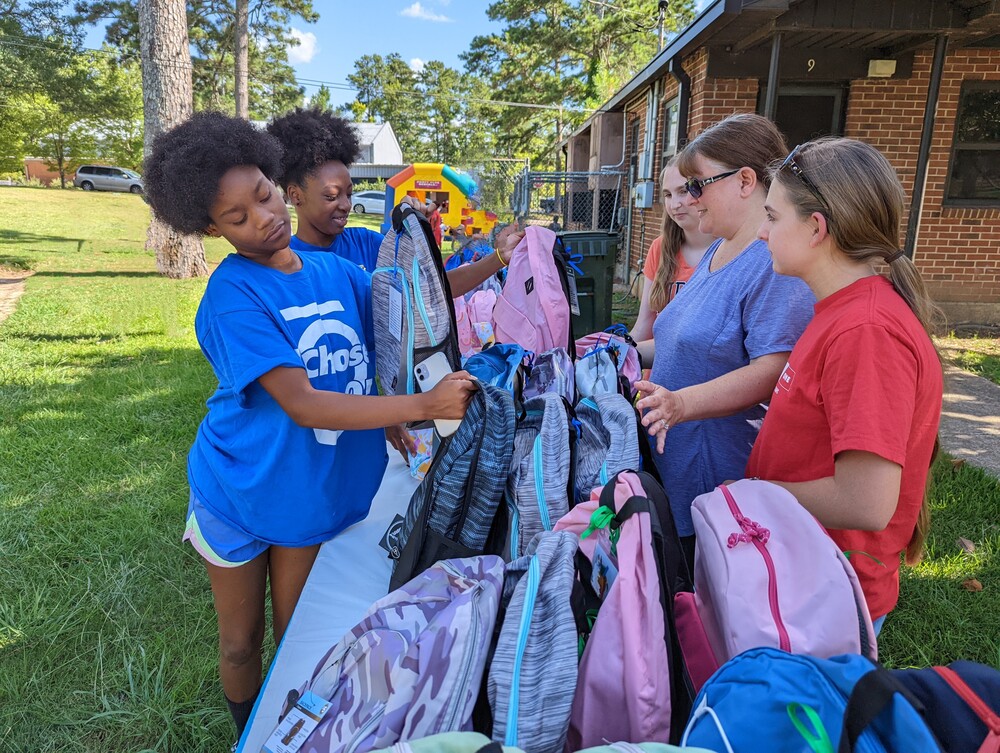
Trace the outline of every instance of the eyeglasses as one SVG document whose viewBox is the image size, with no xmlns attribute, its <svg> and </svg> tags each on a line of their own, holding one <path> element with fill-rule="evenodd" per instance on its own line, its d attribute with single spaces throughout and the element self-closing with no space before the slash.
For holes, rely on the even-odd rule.
<svg viewBox="0 0 1000 753">
<path fill-rule="evenodd" d="M 703 190 L 705 186 L 723 179 L 739 172 L 741 168 L 716 175 L 707 179 L 700 179 L 692 177 L 687 179 L 685 186 L 690 196 L 695 199 L 700 198 L 703 194 Z"/>
<path fill-rule="evenodd" d="M 807 176 L 799 164 L 795 161 L 795 157 L 800 151 L 803 145 L 797 145 L 789 154 L 780 166 L 779 171 L 787 168 L 795 177 L 799 179 L 823 206 L 829 216 L 830 209 L 828 204 L 817 187 Z"/>
</svg>

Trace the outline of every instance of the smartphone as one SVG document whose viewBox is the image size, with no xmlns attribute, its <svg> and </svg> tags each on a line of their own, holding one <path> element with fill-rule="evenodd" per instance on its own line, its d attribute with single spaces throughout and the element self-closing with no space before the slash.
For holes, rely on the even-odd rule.
<svg viewBox="0 0 1000 753">
<path fill-rule="evenodd" d="M 453 372 L 446 355 L 439 351 L 415 365 L 414 374 L 420 392 L 428 392 L 445 377 Z M 455 432 L 462 420 L 452 419 L 434 419 L 435 427 L 440 436 L 445 437 L 449 436 Z"/>
</svg>

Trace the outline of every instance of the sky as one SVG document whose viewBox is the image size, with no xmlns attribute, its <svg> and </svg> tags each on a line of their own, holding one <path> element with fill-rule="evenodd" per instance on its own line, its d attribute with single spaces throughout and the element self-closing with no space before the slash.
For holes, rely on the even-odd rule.
<svg viewBox="0 0 1000 753">
<path fill-rule="evenodd" d="M 486 14 L 490 0 L 313 0 L 313 7 L 321 16 L 316 24 L 293 22 L 291 32 L 301 43 L 289 49 L 289 60 L 308 98 L 318 90 L 318 82 L 326 82 L 331 93 L 331 103 L 335 106 L 353 101 L 355 92 L 348 89 L 347 76 L 354 72 L 354 61 L 366 54 L 387 55 L 395 51 L 416 70 L 428 61 L 438 60 L 455 69 L 463 69 L 459 55 L 468 50 L 473 37 L 502 31 L 502 23 L 490 21 Z M 87 36 L 84 46 L 99 48 L 103 39 L 103 28 L 95 28 Z M 696 0 L 697 9 L 703 10 L 713 0 Z"/>
</svg>

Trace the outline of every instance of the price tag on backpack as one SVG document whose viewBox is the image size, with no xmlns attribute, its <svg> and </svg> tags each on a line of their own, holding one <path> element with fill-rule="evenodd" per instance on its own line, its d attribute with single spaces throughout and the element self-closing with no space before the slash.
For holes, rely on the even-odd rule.
<svg viewBox="0 0 1000 753">
<path fill-rule="evenodd" d="M 401 342 L 402 334 L 402 315 L 403 311 L 402 296 L 402 290 L 394 281 L 389 285 L 388 304 L 388 319 L 389 331 L 398 342 Z"/>
<path fill-rule="evenodd" d="M 330 708 L 330 702 L 306 690 L 270 736 L 262 749 L 262 753 L 296 753 L 302 746 Z"/>
<path fill-rule="evenodd" d="M 568 292 L 568 300 L 572 315 L 577 316 L 581 315 L 576 282 L 576 276 L 571 264 L 565 264 Z"/>
<path fill-rule="evenodd" d="M 609 592 L 618 574 L 616 559 L 610 553 L 608 541 L 606 535 L 602 535 L 595 548 L 592 563 L 591 586 L 603 602 Z"/>
</svg>

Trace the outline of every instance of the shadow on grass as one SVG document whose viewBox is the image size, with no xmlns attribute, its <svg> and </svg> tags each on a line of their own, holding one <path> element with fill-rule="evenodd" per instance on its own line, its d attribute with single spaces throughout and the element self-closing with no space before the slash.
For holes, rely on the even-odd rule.
<svg viewBox="0 0 1000 753">
<path fill-rule="evenodd" d="M 150 330 L 149 331 L 118 333 L 55 334 L 42 333 L 20 334 L 15 334 L 5 337 L 7 341 L 11 342 L 19 340 L 27 343 L 36 342 L 61 342 L 86 344 L 92 342 L 96 344 L 113 341 L 118 342 L 134 337 L 162 336 L 162 330 Z M 114 356 L 114 358 L 129 358 L 126 356 Z"/>
<path fill-rule="evenodd" d="M 14 244 L 61 243 L 76 243 L 78 252 L 82 247 L 87 241 L 87 239 L 73 238 L 62 236 L 42 234 L 17 230 L 5 229 L 0 229 L 0 244 L 4 244 L 9 243 Z"/>
<path fill-rule="evenodd" d="M 69 271 L 67 272 L 61 271 L 36 272 L 36 277 L 66 277 L 70 278 L 87 277 L 115 278 L 119 277 L 132 278 L 146 278 L 148 277 L 159 278 L 164 276 L 159 273 L 154 271 L 145 272 L 133 271 L 89 271 L 81 272 Z"/>
<path fill-rule="evenodd" d="M 54 750 L 177 750 L 211 753 L 232 733 L 215 685 L 215 629 L 210 595 L 201 562 L 180 541 L 187 499 L 185 458 L 215 381 L 197 348 L 132 347 L 93 361 L 68 390 L 65 382 L 0 386 L 0 403 L 9 406 L 0 415 L 0 552 L 19 565 L 4 571 L 0 621 L 12 639 L 0 651 L 0 697 L 19 700 L 0 704 L 3 750 Z"/>
<path fill-rule="evenodd" d="M 0 254 L 0 267 L 4 267 L 27 271 L 31 271 L 31 260 L 29 257 L 21 256 L 16 256 Z"/>
</svg>

